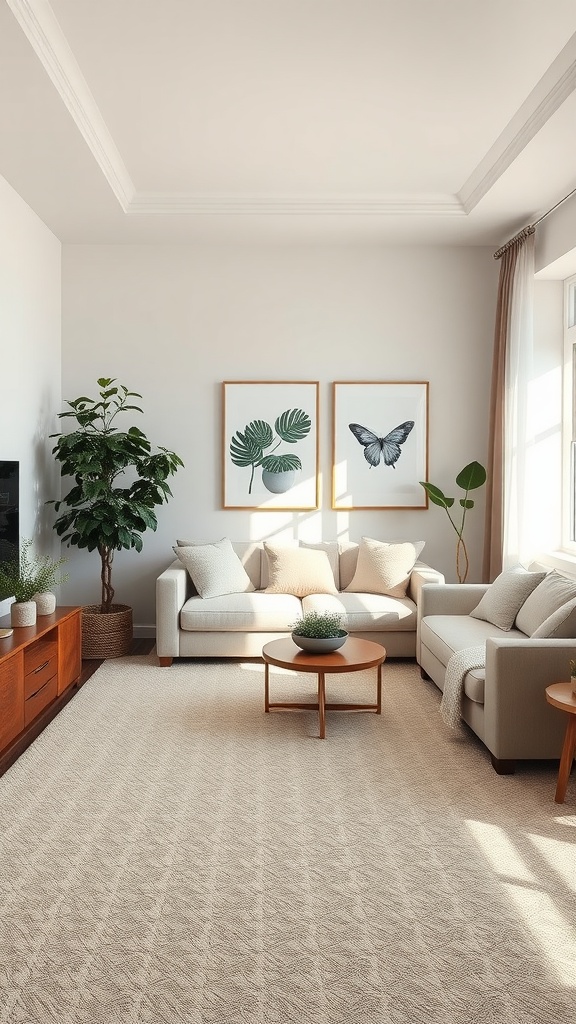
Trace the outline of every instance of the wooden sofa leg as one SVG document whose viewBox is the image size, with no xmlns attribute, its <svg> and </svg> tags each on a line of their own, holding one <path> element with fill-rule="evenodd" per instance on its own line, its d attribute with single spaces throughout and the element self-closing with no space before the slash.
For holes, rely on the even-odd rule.
<svg viewBox="0 0 576 1024">
<path fill-rule="evenodd" d="M 431 678 L 421 665 L 420 668 L 420 674 L 422 679 L 425 680 L 430 680 Z"/>
<path fill-rule="evenodd" d="M 515 773 L 516 762 L 512 759 L 498 759 L 492 754 L 490 754 L 492 765 L 496 773 L 500 775 L 511 775 Z"/>
<path fill-rule="evenodd" d="M 159 663 L 161 667 L 169 667 L 171 666 L 173 662 L 173 658 L 171 657 L 159 657 Z"/>
</svg>

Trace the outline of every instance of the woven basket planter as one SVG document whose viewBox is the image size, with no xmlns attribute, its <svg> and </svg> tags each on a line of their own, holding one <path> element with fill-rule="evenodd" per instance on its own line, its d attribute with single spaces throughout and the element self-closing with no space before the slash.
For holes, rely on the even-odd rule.
<svg viewBox="0 0 576 1024">
<path fill-rule="evenodd" d="M 84 606 L 82 610 L 82 659 L 102 659 L 120 657 L 130 652 L 133 635 L 132 607 L 113 603 L 111 612 L 104 614 L 100 611 L 100 605 Z"/>
</svg>

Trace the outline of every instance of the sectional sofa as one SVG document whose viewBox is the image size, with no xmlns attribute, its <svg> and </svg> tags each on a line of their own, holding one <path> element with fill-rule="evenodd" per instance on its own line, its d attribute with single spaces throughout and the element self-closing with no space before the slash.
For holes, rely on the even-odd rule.
<svg viewBox="0 0 576 1024">
<path fill-rule="evenodd" d="M 492 585 L 464 584 L 423 587 L 418 604 L 418 639 L 417 658 L 423 677 L 432 680 L 444 694 L 450 664 L 458 670 L 455 656 L 459 655 L 461 678 L 461 718 L 489 749 L 494 769 L 500 774 L 512 774 L 518 759 L 559 759 L 567 717 L 546 702 L 545 689 L 550 683 L 569 679 L 570 659 L 576 659 L 576 579 L 543 565 L 532 564 L 529 573 L 517 567 L 502 574 Z M 473 655 L 466 666 L 467 653 Z M 473 658 L 481 648 L 481 657 Z"/>
</svg>

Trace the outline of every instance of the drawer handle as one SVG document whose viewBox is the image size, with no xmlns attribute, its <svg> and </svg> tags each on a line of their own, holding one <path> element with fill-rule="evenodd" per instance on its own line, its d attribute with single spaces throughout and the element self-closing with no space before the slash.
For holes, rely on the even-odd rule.
<svg viewBox="0 0 576 1024">
<path fill-rule="evenodd" d="M 47 659 L 44 663 L 34 670 L 33 674 L 37 674 L 44 670 L 48 665 L 50 659 Z"/>
<path fill-rule="evenodd" d="M 31 699 L 36 697 L 49 685 L 50 681 L 49 679 L 48 681 L 41 686 L 36 692 L 30 695 L 27 699 L 27 700 L 31 700 Z"/>
</svg>

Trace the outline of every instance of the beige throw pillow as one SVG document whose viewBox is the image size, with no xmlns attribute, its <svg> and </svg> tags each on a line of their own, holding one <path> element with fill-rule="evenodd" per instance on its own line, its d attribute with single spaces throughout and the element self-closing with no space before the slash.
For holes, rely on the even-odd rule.
<svg viewBox="0 0 576 1024">
<path fill-rule="evenodd" d="M 406 596 L 410 575 L 418 554 L 415 544 L 408 542 L 391 544 L 363 537 L 359 546 L 356 570 L 350 584 L 345 588 L 346 592 L 379 594 L 402 598 Z"/>
<path fill-rule="evenodd" d="M 516 627 L 529 636 L 533 636 L 546 620 L 569 602 L 576 598 L 576 581 L 572 581 L 555 570 L 551 570 L 532 592 L 523 604 L 516 617 Z"/>
<path fill-rule="evenodd" d="M 517 565 L 501 573 L 490 586 L 476 607 L 469 613 L 472 617 L 492 623 L 504 631 L 509 631 L 514 624 L 517 615 L 525 601 L 532 592 L 545 577 L 547 572 L 530 572 L 521 565 Z"/>
<path fill-rule="evenodd" d="M 554 612 L 530 635 L 534 638 L 576 639 L 576 597 L 573 600 L 569 601 Z"/>
<path fill-rule="evenodd" d="M 255 588 L 227 537 L 217 542 L 202 545 L 180 546 L 173 546 L 174 552 L 186 568 L 200 597 L 208 599 L 234 593 L 252 592 Z"/>
<path fill-rule="evenodd" d="M 338 593 L 328 555 L 325 551 L 307 548 L 280 546 L 264 542 L 264 547 L 267 556 L 269 583 L 265 589 L 266 593 L 280 593 L 303 597 L 313 594 L 334 594 Z"/>
</svg>

